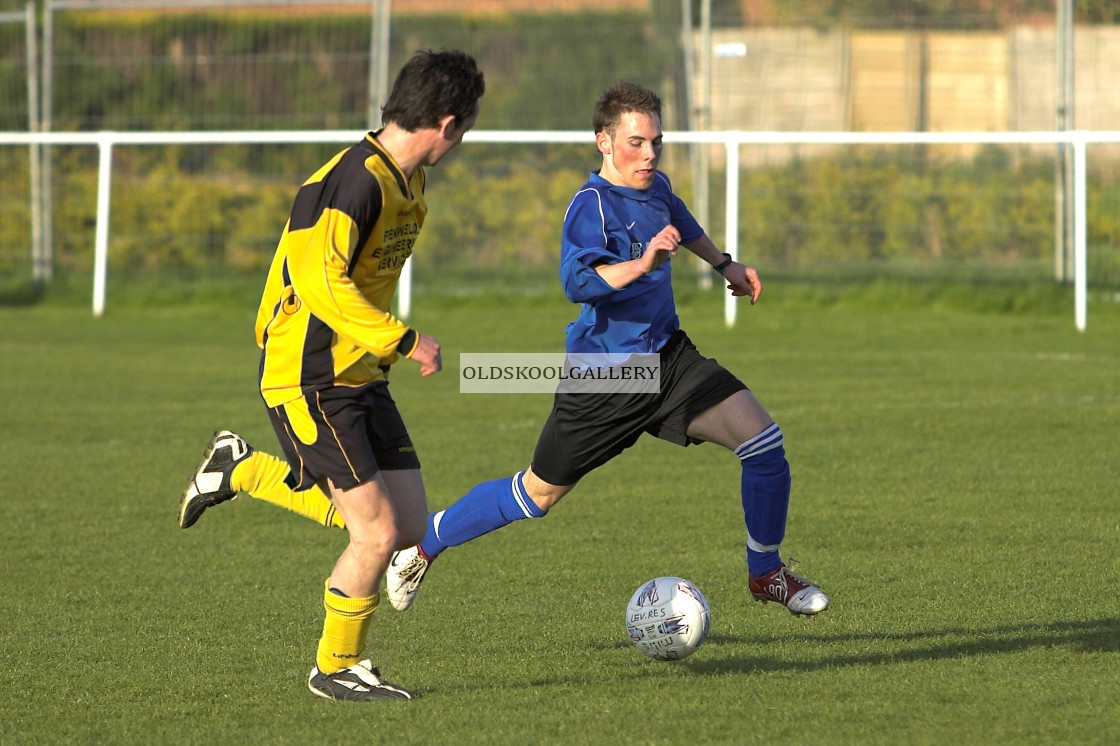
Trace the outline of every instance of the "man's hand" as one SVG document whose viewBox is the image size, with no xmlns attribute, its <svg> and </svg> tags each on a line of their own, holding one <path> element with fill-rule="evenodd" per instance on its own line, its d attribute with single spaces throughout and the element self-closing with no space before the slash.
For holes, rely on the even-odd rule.
<svg viewBox="0 0 1120 746">
<path fill-rule="evenodd" d="M 646 274 L 653 271 L 665 261 L 676 255 L 677 248 L 681 240 L 680 232 L 673 225 L 667 225 L 649 241 L 648 245 L 640 260 Z"/>
<path fill-rule="evenodd" d="M 733 296 L 750 296 L 752 306 L 756 303 L 762 291 L 762 284 L 756 269 L 733 261 L 728 267 L 723 270 L 722 274 L 728 283 L 727 289 L 731 290 Z"/>
<path fill-rule="evenodd" d="M 441 350 L 439 342 L 433 337 L 418 333 L 417 345 L 408 358 L 419 363 L 421 375 L 425 377 L 438 372 L 442 369 Z"/>
<path fill-rule="evenodd" d="M 642 256 L 631 260 L 610 264 L 604 261 L 593 265 L 594 269 L 607 284 L 616 289 L 625 287 L 647 274 L 675 255 L 680 241 L 680 234 L 674 226 L 668 225 L 650 240 Z"/>
</svg>

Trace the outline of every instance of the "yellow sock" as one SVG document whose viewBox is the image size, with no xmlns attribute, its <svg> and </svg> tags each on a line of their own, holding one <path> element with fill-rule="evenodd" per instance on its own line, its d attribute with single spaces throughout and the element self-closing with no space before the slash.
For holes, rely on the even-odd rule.
<svg viewBox="0 0 1120 746">
<path fill-rule="evenodd" d="M 329 527 L 344 528 L 345 524 L 327 495 L 317 485 L 306 491 L 294 492 L 285 481 L 290 469 L 286 462 L 270 454 L 255 450 L 249 457 L 236 466 L 231 477 L 231 487 L 247 493 L 252 497 L 284 508 Z"/>
<path fill-rule="evenodd" d="M 379 601 L 379 593 L 367 598 L 348 598 L 331 592 L 328 578 L 324 592 L 324 607 L 326 612 L 323 633 L 318 645 L 316 664 L 320 672 L 333 673 L 348 667 L 360 661 L 368 628 Z"/>
</svg>

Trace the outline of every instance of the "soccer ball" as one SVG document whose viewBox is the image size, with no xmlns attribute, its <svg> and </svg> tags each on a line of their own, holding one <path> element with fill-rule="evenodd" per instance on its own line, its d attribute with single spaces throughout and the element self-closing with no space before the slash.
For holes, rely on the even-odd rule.
<svg viewBox="0 0 1120 746">
<path fill-rule="evenodd" d="M 626 627 L 631 640 L 641 652 L 653 659 L 672 661 L 684 659 L 696 651 L 708 636 L 711 614 L 709 604 L 700 590 L 690 582 L 679 577 L 659 577 L 645 583 L 635 591 L 626 609 Z"/>
</svg>

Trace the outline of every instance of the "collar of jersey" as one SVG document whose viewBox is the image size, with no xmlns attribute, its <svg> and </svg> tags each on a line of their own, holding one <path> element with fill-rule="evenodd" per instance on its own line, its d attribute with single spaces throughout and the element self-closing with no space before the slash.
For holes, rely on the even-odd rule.
<svg viewBox="0 0 1120 746">
<path fill-rule="evenodd" d="M 590 173 L 590 181 L 598 186 L 602 186 L 614 191 L 627 198 L 639 201 L 648 201 L 652 196 L 652 188 L 644 190 L 640 190 L 616 185 L 603 178 L 598 170 Z"/>
<path fill-rule="evenodd" d="M 379 129 L 366 134 L 365 141 L 372 151 L 380 157 L 382 161 L 386 163 L 392 173 L 403 196 L 411 200 L 412 196 L 407 179 L 403 171 L 392 156 L 381 144 L 376 138 L 383 130 Z"/>
</svg>

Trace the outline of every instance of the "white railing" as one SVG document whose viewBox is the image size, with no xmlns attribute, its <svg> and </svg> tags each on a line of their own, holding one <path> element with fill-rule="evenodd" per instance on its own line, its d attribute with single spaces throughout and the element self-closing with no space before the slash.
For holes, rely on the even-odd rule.
<svg viewBox="0 0 1120 746">
<path fill-rule="evenodd" d="M 739 156 L 742 145 L 757 144 L 871 145 L 900 144 L 960 145 L 965 144 L 1067 144 L 1073 149 L 1073 280 L 1076 329 L 1085 331 L 1087 320 L 1087 292 L 1086 149 L 1090 143 L 1120 143 L 1120 131 L 1073 130 L 1064 132 L 772 132 L 737 131 L 669 133 L 665 139 L 670 142 L 724 145 L 726 157 L 726 223 L 723 249 L 734 257 L 738 257 Z M 93 314 L 100 317 L 105 310 L 108 263 L 109 221 L 113 147 L 118 144 L 138 145 L 161 144 L 312 143 L 349 143 L 361 138 L 361 133 L 351 130 L 324 131 L 242 131 L 146 132 L 0 133 L 0 144 L 95 145 L 99 148 L 99 173 L 94 254 Z M 593 136 L 586 132 L 556 131 L 476 131 L 469 133 L 463 143 L 521 144 L 546 143 L 593 143 Z M 399 288 L 400 315 L 407 318 L 411 309 L 411 263 L 406 263 Z M 724 313 L 726 325 L 732 326 L 736 319 L 736 299 L 729 295 L 725 299 Z"/>
</svg>

